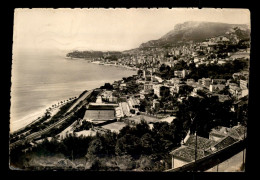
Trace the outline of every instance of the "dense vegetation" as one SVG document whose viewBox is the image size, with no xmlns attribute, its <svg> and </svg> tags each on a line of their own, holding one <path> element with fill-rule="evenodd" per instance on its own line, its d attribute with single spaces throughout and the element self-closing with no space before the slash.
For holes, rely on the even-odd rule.
<svg viewBox="0 0 260 180">
<path fill-rule="evenodd" d="M 179 104 L 179 110 L 173 123 L 169 124 L 165 122 L 155 123 L 154 122 L 152 130 L 145 121 L 143 121 L 135 126 L 126 126 L 120 130 L 119 134 L 114 133 L 109 131 L 103 134 L 98 134 L 92 137 L 77 137 L 73 135 L 68 135 L 65 139 L 58 141 L 54 138 L 50 141 L 45 140 L 37 146 L 33 147 L 31 151 L 27 152 L 27 156 L 34 155 L 40 156 L 41 155 L 53 155 L 61 153 L 66 157 L 70 159 L 84 158 L 88 161 L 92 162 L 92 168 L 100 170 L 108 168 L 101 161 L 101 159 L 105 159 L 109 161 L 114 158 L 126 157 L 135 163 L 139 162 L 144 160 L 146 165 L 143 166 L 144 169 L 156 170 L 163 169 L 164 165 L 158 166 L 160 160 L 164 160 L 169 166 L 169 152 L 176 147 L 180 146 L 181 140 L 185 137 L 188 130 L 192 133 L 197 132 L 199 136 L 207 137 L 209 132 L 212 128 L 220 125 L 230 127 L 236 125 L 238 121 L 242 122 L 247 116 L 247 109 L 246 105 L 241 106 L 239 113 L 235 113 L 230 111 L 232 105 L 232 101 L 219 102 L 215 97 L 206 98 L 198 98 L 190 97 Z M 25 154 L 19 151 L 19 147 L 17 147 L 11 151 L 12 163 L 16 166 L 20 166 L 19 162 L 25 161 Z M 90 128 L 88 123 L 84 123 L 84 128 Z M 134 165 L 130 169 L 138 166 Z"/>
<path fill-rule="evenodd" d="M 72 52 L 71 52 L 66 55 L 67 57 L 76 58 L 104 58 L 108 60 L 117 60 L 122 54 L 121 52 L 115 51 L 104 52 L 100 51 L 74 51 Z"/>
<path fill-rule="evenodd" d="M 190 64 L 189 68 L 191 71 L 191 73 L 185 78 L 192 78 L 196 80 L 200 79 L 204 77 L 208 77 L 214 79 L 232 79 L 232 75 L 237 72 L 239 72 L 245 69 L 248 69 L 249 67 L 248 60 L 242 60 L 244 59 L 238 60 L 238 59 L 231 62 L 228 62 L 222 65 L 214 64 L 205 65 L 203 64 L 197 67 L 196 68 L 194 64 Z"/>
<path fill-rule="evenodd" d="M 185 79 L 187 79 L 191 78 L 197 81 L 199 79 L 207 77 L 214 79 L 232 79 L 233 72 L 234 73 L 239 72 L 245 69 L 248 69 L 249 65 L 249 61 L 248 60 L 240 59 L 233 60 L 235 61 L 224 63 L 226 64 L 220 65 L 215 63 L 207 64 L 209 65 L 203 64 L 202 64 L 197 67 L 196 68 L 195 63 L 190 63 L 188 66 L 187 63 L 183 61 L 179 61 L 175 66 L 171 67 L 167 66 L 163 63 L 159 69 L 159 72 L 154 73 L 164 79 L 170 79 L 175 77 L 174 75 L 174 71 L 178 71 L 181 70 L 186 69 L 191 71 L 190 74 L 185 77 Z"/>
<path fill-rule="evenodd" d="M 213 97 L 207 97 L 202 98 L 196 97 L 192 97 L 190 96 L 182 102 L 179 106 L 179 110 L 176 114 L 178 118 L 183 124 L 180 126 L 184 126 L 184 129 L 190 128 L 192 134 L 196 131 L 198 135 L 208 138 L 208 134 L 213 127 L 220 126 L 231 127 L 238 124 L 237 123 L 241 117 L 237 117 L 235 113 L 230 110 L 233 105 L 233 100 L 229 100 L 224 102 L 219 102 L 217 97 L 213 96 Z"/>
<path fill-rule="evenodd" d="M 67 136 L 67 137 L 59 142 L 55 138 L 51 141 L 45 140 L 40 144 L 29 152 L 26 154 L 37 155 L 37 156 L 44 155 L 52 155 L 60 153 L 64 154 L 68 159 L 85 157 L 89 160 L 93 160 L 97 157 L 102 158 L 106 157 L 119 156 L 131 156 L 134 160 L 138 160 L 142 158 L 140 154 L 149 156 L 155 162 L 168 157 L 168 153 L 173 147 L 181 145 L 180 144 L 181 137 L 179 135 L 179 129 L 173 124 L 169 124 L 165 122 L 161 123 L 155 123 L 152 131 L 149 127 L 148 124 L 143 121 L 135 127 L 126 126 L 121 130 L 119 134 L 108 132 L 104 135 L 98 134 L 94 137 L 76 137 L 72 135 Z M 22 158 L 26 157 L 21 152 L 17 153 L 19 147 L 12 150 L 11 155 L 12 153 L 12 163 L 19 166 L 18 159 L 20 162 Z M 12 152 L 17 152 L 15 154 Z"/>
</svg>

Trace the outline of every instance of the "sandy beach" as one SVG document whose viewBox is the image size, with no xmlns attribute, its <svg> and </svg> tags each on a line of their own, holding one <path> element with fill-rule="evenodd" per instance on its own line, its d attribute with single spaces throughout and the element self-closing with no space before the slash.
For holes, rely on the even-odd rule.
<svg viewBox="0 0 260 180">
<path fill-rule="evenodd" d="M 48 107 L 47 105 L 46 108 L 41 109 L 20 119 L 16 121 L 12 121 L 12 118 L 10 121 L 10 132 L 12 133 L 21 129 L 30 124 L 35 122 L 41 117 L 45 114 L 46 110 L 54 104 L 56 104 L 61 101 L 57 101 L 59 102 L 55 102 L 51 103 Z M 59 110 L 61 106 L 61 105 L 54 108 L 50 108 L 52 109 L 48 111 L 51 113 L 51 116 L 55 115 Z"/>
</svg>

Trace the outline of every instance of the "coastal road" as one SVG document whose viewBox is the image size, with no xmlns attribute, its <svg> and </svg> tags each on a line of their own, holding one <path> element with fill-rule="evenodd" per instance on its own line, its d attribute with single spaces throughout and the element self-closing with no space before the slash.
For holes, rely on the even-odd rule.
<svg viewBox="0 0 260 180">
<path fill-rule="evenodd" d="M 83 100 L 87 98 L 93 91 L 94 90 L 90 90 L 90 91 L 85 92 L 85 94 L 84 94 L 71 106 L 67 112 L 69 112 L 75 107 Z"/>
<path fill-rule="evenodd" d="M 65 117 L 64 117 L 58 121 L 54 123 L 48 127 L 38 132 L 33 133 L 24 138 L 24 140 L 19 140 L 11 144 L 10 143 L 10 148 L 11 148 L 16 145 L 21 144 L 27 141 L 30 141 L 48 132 L 52 129 L 57 127 L 62 124 L 69 118 L 75 114 L 75 112 L 77 112 L 80 108 L 88 103 L 87 101 L 83 103 L 82 104 L 82 105 L 78 107 L 75 111 L 71 112 Z M 74 107 L 80 103 L 78 102 L 80 102 L 85 99 L 89 97 L 93 91 L 94 90 L 91 90 L 84 94 L 84 98 L 79 98 L 82 100 L 78 101 L 75 101 L 77 102 L 73 104 L 74 106 Z"/>
</svg>

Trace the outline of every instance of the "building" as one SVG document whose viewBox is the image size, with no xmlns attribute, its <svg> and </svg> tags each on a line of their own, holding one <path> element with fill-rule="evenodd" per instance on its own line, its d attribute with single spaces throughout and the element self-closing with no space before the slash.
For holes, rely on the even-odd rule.
<svg viewBox="0 0 260 180">
<path fill-rule="evenodd" d="M 227 136 L 231 128 L 223 127 L 224 126 L 219 126 L 217 127 L 212 129 L 209 134 L 209 138 L 210 140 L 219 141 Z"/>
<path fill-rule="evenodd" d="M 163 79 L 158 76 L 154 76 L 152 77 L 160 83 L 164 82 L 163 81 Z"/>
<path fill-rule="evenodd" d="M 112 94 L 114 93 L 111 91 L 105 91 L 101 93 L 102 100 L 108 102 L 112 102 L 117 103 L 117 97 L 114 97 Z"/>
<path fill-rule="evenodd" d="M 209 78 L 202 78 L 201 80 L 201 84 L 205 87 L 209 87 L 211 83 L 211 79 Z"/>
<path fill-rule="evenodd" d="M 240 79 L 240 87 L 242 90 L 247 89 L 248 89 L 248 82 L 249 81 Z"/>
<path fill-rule="evenodd" d="M 232 75 L 233 79 L 237 80 L 235 79 L 239 79 L 244 75 L 240 72 L 236 73 L 235 73 Z"/>
<path fill-rule="evenodd" d="M 154 94 L 156 94 L 159 98 L 160 96 L 160 89 L 162 85 L 163 84 L 156 84 L 154 85 L 153 86 Z"/>
<path fill-rule="evenodd" d="M 144 92 L 151 92 L 149 91 L 153 90 L 153 84 L 149 82 L 145 82 L 144 87 Z"/>
<path fill-rule="evenodd" d="M 180 78 L 173 78 L 169 81 L 173 84 L 179 84 L 181 82 Z"/>
<path fill-rule="evenodd" d="M 224 79 L 212 79 L 212 84 L 225 84 L 226 82 L 226 80 Z"/>
<path fill-rule="evenodd" d="M 220 126 L 213 128 L 209 134 L 209 139 L 216 141 L 218 141 L 218 142 L 228 136 L 229 136 L 235 139 L 236 140 L 243 140 L 246 135 L 246 127 L 245 127 L 241 125 L 238 125 L 231 128 Z"/>
<path fill-rule="evenodd" d="M 249 92 L 248 89 L 242 89 L 241 94 L 242 95 L 238 97 L 241 98 L 242 98 L 248 95 Z"/>
<path fill-rule="evenodd" d="M 230 95 L 218 94 L 213 94 L 218 97 L 219 102 L 224 102 L 231 99 L 229 96 Z"/>
<path fill-rule="evenodd" d="M 234 86 L 230 86 L 229 89 L 229 91 L 232 95 L 233 96 L 237 98 L 241 96 L 242 95 L 242 91 L 240 87 Z"/>
<path fill-rule="evenodd" d="M 191 135 L 186 138 L 185 142 L 181 147 L 174 150 L 170 153 L 172 156 L 172 169 L 180 167 L 192 162 L 195 161 L 195 152 L 196 143 L 197 145 L 197 151 L 196 155 L 197 159 L 198 160 L 210 154 L 209 152 L 208 152 L 212 145 L 214 145 L 216 142 L 212 140 L 198 136 L 197 137 L 197 143 L 196 142 L 196 137 L 195 135 Z"/>
<path fill-rule="evenodd" d="M 224 84 L 213 84 L 215 85 L 211 84 L 209 88 L 210 92 L 218 92 L 222 90 L 226 87 Z"/>
<path fill-rule="evenodd" d="M 181 89 L 185 86 L 187 85 L 185 84 L 174 84 L 174 86 L 170 86 L 170 90 L 169 88 L 171 94 L 173 95 L 175 93 L 179 93 L 180 89 Z"/>
<path fill-rule="evenodd" d="M 207 151 L 210 153 L 214 153 L 224 149 L 233 144 L 237 142 L 237 140 L 232 137 L 228 135 L 221 139 Z"/>
<path fill-rule="evenodd" d="M 126 83 L 122 83 L 123 84 L 120 84 L 119 88 L 121 89 L 119 90 L 124 90 L 128 87 L 126 87 Z"/>
<path fill-rule="evenodd" d="M 223 127 L 220 126 L 213 129 L 211 131 L 209 135 L 209 139 L 198 136 L 197 137 L 197 142 L 196 140 L 196 136 L 194 135 L 190 135 L 188 131 L 188 133 L 184 140 L 181 147 L 180 147 L 176 149 L 169 153 L 172 155 L 172 169 L 174 169 L 185 165 L 195 161 L 195 149 L 197 146 L 196 160 L 198 160 L 202 158 L 222 150 L 241 140 L 243 140 L 246 136 L 246 129 L 244 126 L 238 125 L 231 128 Z"/>
<path fill-rule="evenodd" d="M 185 165 L 194 161 L 195 159 L 195 149 L 185 146 L 181 146 L 181 147 L 174 150 L 170 153 L 172 156 L 172 169 L 184 166 Z M 200 159 L 204 157 L 204 151 L 200 150 L 197 150 L 197 158 Z"/>
<path fill-rule="evenodd" d="M 188 70 L 183 69 L 182 71 L 174 71 L 174 76 L 181 78 L 185 78 L 186 76 L 187 75 L 191 72 Z"/>
<path fill-rule="evenodd" d="M 160 102 L 158 100 L 154 99 L 153 102 L 153 107 L 152 105 L 153 109 L 158 110 L 160 109 Z"/>
<path fill-rule="evenodd" d="M 195 80 L 193 79 L 187 79 L 186 82 L 187 84 L 191 84 L 195 83 Z"/>
<path fill-rule="evenodd" d="M 133 97 L 130 97 L 127 102 L 128 102 L 129 107 L 132 108 L 139 108 L 140 106 L 140 101 L 137 99 Z"/>
</svg>

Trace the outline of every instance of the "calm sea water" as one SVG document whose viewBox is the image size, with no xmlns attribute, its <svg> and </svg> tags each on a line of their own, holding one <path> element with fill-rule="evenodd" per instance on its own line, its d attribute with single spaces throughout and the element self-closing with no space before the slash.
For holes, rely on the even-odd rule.
<svg viewBox="0 0 260 180">
<path fill-rule="evenodd" d="M 53 51 L 19 51 L 13 56 L 12 75 L 11 102 L 11 118 L 10 123 L 11 131 L 14 131 L 26 125 L 36 119 L 50 106 L 62 100 L 77 96 L 82 93 L 82 91 L 99 87 L 107 82 L 112 83 L 116 80 L 123 79 L 121 78 L 136 74 L 136 71 L 128 70 L 124 68 L 100 65 L 89 63 L 84 60 L 73 60 L 65 58 L 65 53 L 56 53 Z"/>
</svg>

